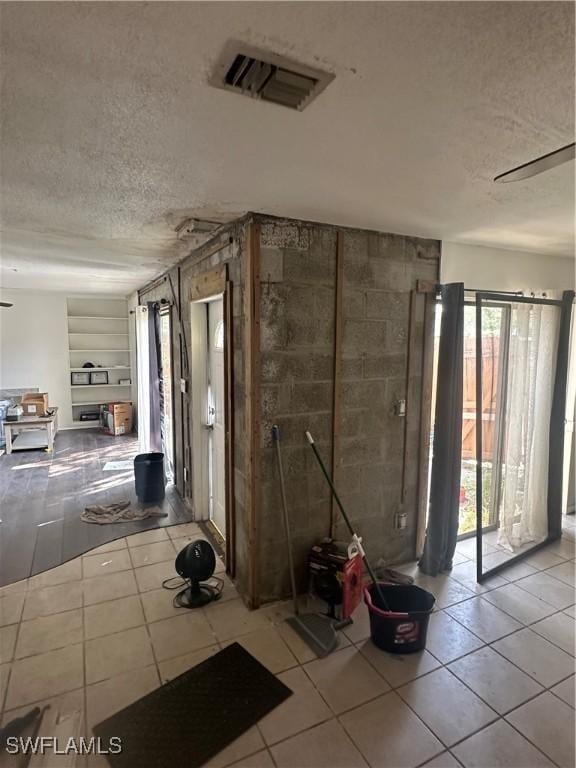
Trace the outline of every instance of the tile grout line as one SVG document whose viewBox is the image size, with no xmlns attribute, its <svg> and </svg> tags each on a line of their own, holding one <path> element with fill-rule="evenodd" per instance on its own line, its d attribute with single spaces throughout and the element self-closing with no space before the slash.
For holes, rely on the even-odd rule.
<svg viewBox="0 0 576 768">
<path fill-rule="evenodd" d="M 89 730 L 88 719 L 88 709 L 87 702 L 88 698 L 87 671 L 87 663 L 86 640 L 87 635 L 86 628 L 85 595 L 84 587 L 82 585 L 82 610 L 83 632 L 83 641 L 82 645 L 83 661 L 83 710 L 84 731 L 87 737 Z M 81 572 L 83 578 L 84 575 L 84 565 L 81 560 Z M 84 583 L 84 579 L 82 578 L 82 584 Z"/>
<path fill-rule="evenodd" d="M 3 697 L 4 701 L 4 705 L 2 709 L 2 715 L 6 711 L 6 707 L 8 703 L 8 694 L 10 690 L 16 661 L 16 652 L 19 642 L 22 623 L 22 617 L 25 607 L 27 597 L 25 597 L 22 608 L 22 612 L 20 621 L 17 625 L 16 633 L 13 646 L 11 657 L 9 661 L 9 669 L 5 695 Z"/>
<path fill-rule="evenodd" d="M 563 768 L 563 766 L 559 765 L 552 757 L 543 751 L 539 746 L 532 742 L 530 738 L 526 734 L 521 732 L 513 723 L 508 720 L 507 716 L 502 718 L 505 722 L 511 728 L 522 737 L 538 751 L 546 757 L 552 763 L 559 768 Z"/>
<path fill-rule="evenodd" d="M 339 718 L 340 716 L 333 712 L 333 710 L 325 699 L 321 692 L 316 686 L 313 680 L 312 680 L 304 667 L 311 662 L 300 662 L 296 657 L 296 663 L 295 667 L 290 667 L 293 669 L 297 667 L 299 667 L 303 668 L 303 672 L 306 674 L 307 679 L 309 679 L 313 687 L 318 693 L 320 697 L 326 704 L 329 710 L 333 713 L 333 717 L 327 719 L 334 719 L 340 722 Z M 410 682 L 414 682 L 414 681 L 419 679 L 422 677 L 426 676 L 426 674 L 431 674 L 431 672 L 436 670 L 433 670 L 428 673 L 425 673 L 425 675 L 418 676 L 418 677 L 411 681 L 408 681 L 400 686 L 395 687 L 389 683 L 385 676 L 381 673 L 372 665 L 368 659 L 365 659 L 371 667 L 376 673 L 381 678 L 386 682 L 386 684 L 390 685 L 390 691 L 386 692 L 387 693 L 394 691 L 398 691 L 397 690 Z M 545 691 L 549 691 L 552 686 L 548 688 L 543 687 L 543 691 L 540 692 L 530 699 L 529 699 L 511 710 L 505 715 L 501 715 L 498 713 L 496 713 L 497 716 L 495 720 L 491 722 L 496 722 L 500 719 L 505 719 L 506 715 L 507 715 L 515 709 L 521 706 L 522 706 L 533 698 L 535 698 L 540 695 Z M 351 708 L 343 713 L 339 714 L 344 714 L 365 705 L 366 704 L 386 694 L 379 694 L 379 696 L 375 697 L 372 699 L 366 701 Z M 444 744 L 440 738 L 435 734 L 433 732 L 426 723 L 424 723 L 417 713 L 414 713 L 417 718 L 421 721 L 428 731 L 430 731 L 441 744 Z M 322 723 L 317 723 L 314 725 L 307 729 L 304 729 L 296 734 L 292 735 L 294 736 L 287 737 L 287 739 L 281 740 L 275 743 L 281 743 L 281 742 L 305 732 L 310 729 L 316 727 Z M 484 701 L 480 696 L 462 681 L 450 670 L 448 669 L 449 672 L 458 680 L 464 684 L 462 685 L 464 685 L 471 690 L 473 694 L 477 696 L 480 700 Z M 490 642 L 492 643 L 496 642 L 500 639 L 502 639 L 503 638 L 498 638 L 492 641 L 488 642 L 486 642 L 481 638 L 478 639 L 482 642 L 482 644 L 481 648 L 487 647 L 491 647 L 491 646 Z M 140 600 L 141 605 L 143 612 L 145 622 L 147 627 L 149 623 L 155 623 L 153 622 L 148 622 L 145 617 L 145 613 L 143 609 L 142 598 L 142 592 L 138 591 L 138 593 Z M 449 664 L 453 663 L 456 659 L 452 660 L 449 662 L 444 663 L 437 659 L 438 663 L 439 661 L 440 667 L 438 668 L 448 668 Z M 522 629 L 527 628 L 532 625 L 524 625 L 518 629 L 513 632 L 503 636 L 504 637 L 509 636 L 518 632 Z M 357 644 L 362 641 L 358 641 L 356 643 L 352 643 L 351 647 L 352 647 L 365 658 L 361 653 L 361 651 Z M 557 609 L 554 613 L 549 616 L 552 616 L 556 615 L 559 613 L 563 613 L 565 609 L 566 608 L 560 608 L 562 609 Z M 481 650 L 479 649 L 475 649 L 474 651 L 470 651 L 467 653 L 463 654 L 463 656 L 457 658 L 463 658 L 468 655 L 475 652 L 475 650 Z M 160 677 L 158 663 L 156 660 L 156 666 L 160 681 L 161 683 L 162 678 Z M 276 626 L 270 617 L 267 617 L 269 620 L 271 626 L 274 627 Z M 353 744 L 359 749 L 358 745 L 356 745 L 352 737 L 348 734 Z M 457 623 L 460 623 L 456 618 L 452 616 L 448 613 L 447 615 L 451 616 Z M 212 629 L 213 629 L 213 624 L 209 621 L 208 617 L 206 617 Z M 270 748 L 268 746 L 265 741 L 263 741 L 265 742 L 267 751 L 270 752 Z M 84 594 L 83 597 L 83 618 L 84 616 L 84 598 Z M 482 595 L 473 595 L 469 598 L 465 598 L 468 599 L 472 599 L 472 597 L 480 596 Z M 466 738 L 466 739 L 471 737 L 471 736 L 475 734 L 470 734 L 464 738 Z M 510 663 L 514 663 L 509 660 L 510 659 L 505 659 Z M 552 685 L 558 685 L 560 681 L 557 682 Z M 478 730 L 483 730 L 483 728 L 487 727 L 487 725 L 486 725 L 482 728 Z M 555 696 L 559 701 L 563 701 L 556 696 Z M 445 747 L 448 751 L 452 748 Z M 131 571 L 135 571 L 134 567 L 132 567 Z M 433 658 L 437 658 L 430 652 Z M 496 610 L 501 610 L 495 606 L 492 606 L 498 609 Z M 520 670 L 526 674 L 527 674 L 524 670 Z M 323 720 L 324 723 L 328 721 L 329 720 Z M 462 742 L 457 742 L 454 746 Z M 281 640 L 286 644 L 282 637 Z M 154 649 L 152 648 L 153 652 L 155 657 Z M 130 555 L 130 559 L 132 563 L 132 559 Z M 85 664 L 84 666 L 84 674 L 85 672 Z M 346 733 L 348 733 L 345 728 L 344 729 Z M 362 750 L 359 750 L 361 754 L 362 754 Z M 407 706 L 411 709 L 407 703 L 406 701 Z M 538 622 L 532 622 L 532 624 L 536 623 Z M 249 632 L 245 634 L 252 634 Z M 571 678 L 572 675 L 567 676 Z M 104 602 L 110 602 L 108 601 L 101 601 Z M 503 613 L 507 613 L 504 610 Z M 542 638 L 546 640 L 548 639 L 546 638 Z M 488 706 L 486 702 L 484 702 L 484 703 Z M 447 609 L 442 609 L 443 611 Z M 162 621 L 160 620 L 162 619 L 158 620 L 156 621 Z M 401 696 L 402 701 L 404 701 Z M 344 727 L 342 724 L 340 726 Z M 83 687 L 86 689 L 86 686 Z M 552 606 L 550 607 L 554 607 L 556 606 Z M 514 618 L 516 617 L 512 617 L 510 618 Z M 20 621 L 21 625 L 22 621 Z M 114 634 L 116 633 L 112 633 L 110 634 Z M 363 638 L 362 642 L 364 642 Z M 494 650 L 497 652 L 495 648 Z M 514 664 L 514 666 L 518 666 L 516 665 Z M 492 709 L 491 707 L 488 708 Z M 519 666 L 518 669 L 520 669 Z M 149 591 L 151 590 L 146 590 Z M 451 606 L 446 606 L 449 607 Z M 550 617 L 545 617 L 548 618 Z M 173 657 L 176 658 L 178 657 Z M 502 657 L 505 658 L 507 657 Z M 569 678 L 564 678 L 567 679 Z M 433 758 L 428 758 L 431 759 Z"/>
<path fill-rule="evenodd" d="M 163 682 L 160 670 L 159 663 L 152 639 L 147 619 L 144 605 L 140 591 L 138 589 L 137 595 L 141 609 L 146 629 L 146 632 L 154 661 L 154 664 L 156 671 L 158 681 L 161 687 Z M 129 548 L 128 546 L 129 559 L 132 565 L 132 574 L 138 588 L 138 585 L 135 574 L 134 562 Z"/>
<path fill-rule="evenodd" d="M 462 659 L 471 654 L 481 650 L 484 648 L 491 648 L 496 653 L 513 666 L 538 684 L 546 691 L 562 682 L 572 676 L 573 672 L 565 678 L 562 679 L 554 683 L 549 687 L 544 686 L 540 681 L 533 677 L 530 673 L 523 669 L 493 646 L 496 643 L 503 639 L 510 637 L 526 629 L 531 631 L 531 626 L 536 622 L 532 622 L 532 624 L 527 624 L 492 641 L 485 641 L 477 635 L 475 635 L 483 644 L 480 648 L 475 649 L 455 658 L 449 662 L 445 663 L 438 659 L 442 666 L 448 666 Z M 573 656 L 538 633 L 533 633 L 537 635 L 542 639 L 549 642 L 569 657 L 573 659 Z M 563 613 L 563 609 L 558 609 L 553 613 L 546 617 L 546 619 L 550 618 L 560 613 Z M 473 631 L 469 629 L 456 618 L 448 614 L 458 623 L 473 634 Z M 427 672 L 424 676 L 431 673 Z M 538 694 L 541 695 L 542 691 Z"/>
<path fill-rule="evenodd" d="M 432 674 L 440 669 L 445 669 L 449 672 L 460 682 L 467 688 L 477 697 L 490 709 L 498 716 L 495 719 L 481 727 L 476 731 L 469 734 L 465 737 L 446 748 L 448 751 L 462 743 L 468 739 L 484 730 L 500 720 L 503 720 L 540 752 L 553 762 L 556 765 L 555 761 L 536 745 L 532 743 L 528 737 L 517 729 L 507 719 L 508 715 L 547 692 L 554 694 L 551 688 L 568 679 L 573 676 L 573 672 L 568 676 L 562 680 L 555 682 L 551 687 L 545 687 L 538 681 L 504 656 L 499 653 L 499 655 L 533 680 L 543 688 L 543 689 L 503 714 L 501 714 L 485 701 L 480 694 L 472 689 L 465 681 L 460 679 L 456 674 L 449 669 L 449 665 L 484 648 L 489 648 L 493 647 L 489 643 L 485 643 L 482 647 L 461 656 L 447 664 L 441 662 L 441 667 L 430 671 L 396 688 L 391 689 L 396 692 L 402 687 Z M 436 733 L 435 734 L 425 722 L 426 726 L 441 743 L 445 744 Z M 558 697 L 556 697 L 569 708 L 571 706 Z M 407 701 L 399 694 L 403 701 L 412 709 Z M 498 653 L 498 649 L 492 648 L 496 653 Z M 493 642 L 498 642 L 498 640 L 494 640 Z M 418 713 L 414 713 L 418 716 Z"/>
<path fill-rule="evenodd" d="M 549 603 L 545 603 L 555 610 L 550 614 L 542 618 L 529 623 L 526 623 L 515 617 L 498 606 L 494 605 L 489 601 L 485 600 L 493 608 L 505 614 L 506 616 L 523 625 L 522 626 L 491 641 L 486 641 L 467 626 L 455 616 L 448 612 L 448 608 L 453 607 L 444 608 L 437 612 L 447 612 L 449 616 L 466 629 L 485 644 L 492 643 L 514 634 L 524 629 L 529 628 L 538 622 L 543 621 L 565 611 L 568 606 L 563 608 L 558 608 Z M 468 599 L 455 604 L 453 605 L 459 605 L 468 600 Z M 483 595 L 476 595 L 475 597 L 481 599 Z M 527 592 L 526 594 L 534 598 L 535 596 Z M 545 602 L 547 602 L 539 598 L 535 598 Z"/>
<path fill-rule="evenodd" d="M 392 688 L 393 691 L 397 693 L 404 702 L 424 724 L 433 735 L 444 745 L 446 750 L 452 754 L 451 750 L 470 738 L 490 727 L 501 720 L 503 720 L 515 730 L 542 754 L 553 762 L 551 758 L 547 755 L 527 738 L 526 735 L 517 730 L 506 718 L 510 714 L 517 709 L 532 701 L 547 692 L 551 692 L 549 689 L 542 686 L 543 690 L 530 697 L 502 715 L 494 709 L 488 702 L 484 700 L 480 694 L 472 689 L 465 681 L 460 679 L 449 667 L 441 662 L 441 667 L 432 670 L 412 680 L 405 683 L 397 688 Z M 431 728 L 418 714 L 400 694 L 399 689 L 417 681 L 440 670 L 445 669 L 457 680 L 461 683 L 475 696 L 497 716 L 494 719 L 486 723 L 475 731 L 471 732 L 461 739 L 448 746 Z M 489 648 L 490 644 L 486 644 L 480 648 L 454 660 L 451 664 L 460 659 L 484 648 Z M 433 758 L 429 758 L 423 765 Z M 558 683 L 553 684 L 557 685 Z"/>
<path fill-rule="evenodd" d="M 330 712 L 332 713 L 332 717 L 323 720 L 317 723 L 312 726 L 275 743 L 280 743 L 307 731 L 332 719 L 336 720 L 350 739 L 353 744 L 366 761 L 370 764 L 359 745 L 355 741 L 353 736 L 348 730 L 340 718 L 346 714 L 373 702 L 391 693 L 398 695 L 397 690 L 390 686 L 390 690 L 380 694 L 339 713 L 335 712 L 327 700 L 308 673 L 304 667 L 308 664 L 313 663 L 316 659 L 308 662 L 300 663 L 300 667 Z M 400 697 L 400 698 L 413 713 L 416 718 L 420 721 L 426 730 L 444 746 L 445 750 L 448 749 L 441 740 L 422 719 L 419 714 L 412 709 L 412 707 Z M 384 676 L 366 659 L 365 659 L 379 677 L 383 679 L 386 684 L 390 685 Z M 351 643 L 351 647 L 353 648 L 364 658 L 355 643 Z M 433 755 L 427 759 L 432 759 L 438 755 Z M 345 650 L 346 647 L 339 650 Z"/>
<path fill-rule="evenodd" d="M 331 711 L 333 715 L 332 717 L 322 721 L 313 725 L 308 728 L 298 732 L 298 733 L 280 740 L 272 745 L 270 746 L 274 746 L 298 735 L 314 728 L 321 724 L 326 722 L 330 719 L 335 719 L 339 721 L 339 717 L 344 714 L 348 713 L 375 700 L 392 692 L 396 692 L 402 687 L 410 683 L 420 679 L 430 674 L 434 671 L 436 671 L 441 668 L 447 668 L 448 665 L 443 663 L 438 660 L 441 666 L 435 670 L 431 670 L 430 672 L 426 673 L 415 678 L 413 680 L 407 681 L 399 686 L 395 687 L 389 683 L 385 676 L 373 667 L 370 663 L 368 659 L 366 660 L 378 675 L 389 685 L 391 689 L 385 693 L 377 696 L 353 707 L 339 714 L 334 713 L 334 712 L 328 703 L 324 698 L 320 690 L 316 688 L 316 686 L 311 678 L 309 676 L 306 672 L 307 677 L 310 681 L 314 688 L 316 689 L 320 696 L 325 702 L 327 706 Z M 499 719 L 504 719 L 511 712 L 527 703 L 537 697 L 550 690 L 549 688 L 543 688 L 543 690 L 538 693 L 533 697 L 520 704 L 503 715 L 496 713 L 497 717 L 491 724 L 495 722 Z M 444 745 L 444 743 L 429 727 L 424 721 L 422 721 L 418 714 L 414 713 L 419 720 L 421 720 L 427 729 Z M 287 669 L 293 669 L 299 666 L 303 668 L 304 667 L 311 662 L 310 661 L 301 663 L 296 660 L 297 664 L 294 666 Z M 480 731 L 475 731 L 477 732 L 472 733 L 467 736 L 462 740 L 452 745 L 452 747 L 471 737 L 474 733 L 478 733 Z M 470 688 L 473 694 L 477 696 L 491 709 L 492 709 L 477 693 Z M 361 653 L 360 649 L 353 642 L 352 646 L 360 653 Z M 451 670 L 447 670 L 457 679 L 460 680 Z M 483 728 L 488 727 L 489 724 L 485 724 L 480 730 L 483 730 Z M 463 681 L 460 681 L 468 688 L 470 687 Z M 411 709 L 407 702 L 406 703 L 403 698 L 402 700 Z M 446 751 L 452 748 L 446 746 Z M 484 647 L 491 647 L 487 643 Z M 272 622 L 271 623 L 272 626 L 276 626 Z M 472 651 L 468 653 L 474 653 L 476 651 Z M 365 642 L 363 640 L 356 642 Z M 354 742 L 351 736 L 350 737 L 353 743 Z M 113 678 L 105 678 L 108 680 Z M 555 683 L 552 685 L 556 685 L 559 683 Z M 307 671 L 303 669 L 304 673 Z M 171 658 L 177 658 L 176 656 Z M 464 658 L 463 656 L 458 658 Z M 73 690 L 79 690 L 78 688 Z M 479 648 L 475 650 L 480 650 Z M 449 662 L 450 664 L 454 662 Z M 103 682 L 102 680 L 98 682 Z M 267 743 L 264 741 L 265 745 Z M 568 676 L 571 677 L 572 675 Z M 562 701 L 561 699 L 558 700 Z M 464 655 L 470 655 L 466 654 Z M 364 638 L 367 639 L 369 638 Z M 349 647 L 351 646 L 346 646 Z M 283 670 L 286 671 L 288 670 Z M 564 678 L 567 679 L 569 678 Z M 555 697 L 558 698 L 560 697 Z M 259 751 L 261 750 L 256 750 Z"/>
<path fill-rule="evenodd" d="M 483 644 L 480 648 L 474 650 L 467 653 L 460 657 L 446 664 L 437 659 L 441 665 L 440 667 L 425 673 L 410 681 L 408 681 L 397 687 L 392 686 L 382 673 L 378 670 L 372 665 L 371 665 L 374 670 L 382 677 L 387 684 L 391 686 L 391 691 L 368 700 L 339 714 L 335 714 L 336 719 L 340 722 L 340 716 L 348 713 L 371 702 L 376 700 L 382 696 L 384 696 L 391 692 L 395 692 L 414 714 L 423 724 L 428 730 L 440 743 L 444 745 L 446 750 L 449 751 L 454 747 L 461 743 L 467 739 L 472 737 L 486 728 L 500 720 L 504 720 L 508 723 L 508 721 L 504 719 L 512 712 L 546 692 L 551 692 L 547 687 L 542 686 L 543 690 L 540 691 L 536 694 L 510 710 L 503 715 L 498 712 L 491 706 L 475 691 L 464 681 L 462 680 L 449 669 L 448 665 L 459 659 L 463 658 L 468 655 L 482 649 L 491 647 L 491 645 L 480 638 L 479 638 Z M 446 669 L 453 677 L 464 685 L 475 696 L 497 716 L 494 719 L 488 723 L 485 724 L 480 728 L 476 731 L 472 732 L 462 739 L 456 742 L 450 746 L 446 745 L 444 741 L 436 734 L 420 716 L 410 705 L 399 693 L 399 689 L 409 684 L 421 679 L 426 676 L 430 675 L 439 670 L 440 669 Z M 346 732 L 352 740 L 354 744 L 355 743 L 351 735 L 346 729 L 343 723 L 340 723 Z M 361 653 L 360 649 L 357 647 L 356 643 L 353 643 L 353 646 Z M 522 670 L 518 667 L 517 667 L 522 673 L 527 674 L 524 670 Z M 562 681 L 558 681 L 552 685 L 557 685 Z M 330 705 L 326 702 L 327 706 L 331 709 Z M 499 640 L 495 640 L 491 642 L 496 642 Z M 429 650 L 428 652 L 433 656 L 433 655 Z M 428 758 L 427 761 L 434 758 Z M 512 727 L 513 727 L 511 723 L 508 724 Z M 538 750 L 543 754 L 542 750 Z M 572 677 L 572 674 L 567 677 Z M 532 676 L 528 675 L 533 680 Z M 370 662 L 367 658 L 366 661 Z M 536 682 L 541 685 L 537 680 Z M 359 749 L 358 745 L 355 746 Z M 506 661 L 510 661 L 507 658 Z M 514 664 L 513 666 L 518 666 Z M 320 691 L 318 692 L 322 695 Z M 565 704 L 567 702 L 562 702 Z M 519 734 L 522 736 L 524 734 Z M 363 754 L 361 750 L 359 751 Z M 312 683 L 314 685 L 313 680 Z"/>
</svg>

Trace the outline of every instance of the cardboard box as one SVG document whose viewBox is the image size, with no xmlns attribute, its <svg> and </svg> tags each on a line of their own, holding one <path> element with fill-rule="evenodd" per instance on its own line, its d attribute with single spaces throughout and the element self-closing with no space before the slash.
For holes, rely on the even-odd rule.
<svg viewBox="0 0 576 768">
<path fill-rule="evenodd" d="M 24 412 L 24 416 L 33 416 L 44 417 L 49 406 L 48 403 L 48 393 L 27 393 L 22 396 L 21 403 Z"/>
<path fill-rule="evenodd" d="M 133 428 L 132 403 L 109 403 L 101 407 L 101 425 L 105 433 L 116 436 L 131 433 Z"/>
</svg>

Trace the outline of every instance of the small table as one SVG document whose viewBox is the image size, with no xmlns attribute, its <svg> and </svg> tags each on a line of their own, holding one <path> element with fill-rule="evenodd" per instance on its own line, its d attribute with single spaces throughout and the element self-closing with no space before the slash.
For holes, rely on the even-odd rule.
<svg viewBox="0 0 576 768">
<path fill-rule="evenodd" d="M 4 432 L 6 441 L 6 454 L 11 454 L 13 450 L 23 450 L 33 448 L 46 448 L 48 452 L 53 452 L 54 440 L 58 428 L 57 421 L 58 407 L 51 407 L 53 413 L 49 416 L 24 416 L 16 421 L 3 421 Z M 46 438 L 39 441 L 34 439 L 27 439 L 25 432 L 29 430 L 33 430 L 45 432 Z M 22 434 L 13 435 L 13 429 Z"/>
</svg>

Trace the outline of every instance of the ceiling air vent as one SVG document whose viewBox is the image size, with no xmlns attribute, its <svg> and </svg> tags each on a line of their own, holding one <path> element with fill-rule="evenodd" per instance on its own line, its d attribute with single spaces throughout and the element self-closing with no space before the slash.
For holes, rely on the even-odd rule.
<svg viewBox="0 0 576 768">
<path fill-rule="evenodd" d="M 271 53 L 265 53 L 234 44 L 227 48 L 218 65 L 212 85 L 234 91 L 239 94 L 270 102 L 301 111 L 332 81 L 334 75 L 302 65 Z"/>
</svg>

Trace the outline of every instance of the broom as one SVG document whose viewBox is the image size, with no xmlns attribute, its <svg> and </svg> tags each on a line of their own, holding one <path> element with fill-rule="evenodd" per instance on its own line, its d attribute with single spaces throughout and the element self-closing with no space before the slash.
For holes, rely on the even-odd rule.
<svg viewBox="0 0 576 768">
<path fill-rule="evenodd" d="M 276 447 L 276 451 L 280 484 L 282 506 L 286 536 L 288 560 L 292 591 L 294 616 L 286 620 L 286 621 L 316 654 L 321 658 L 329 654 L 337 647 L 338 639 L 333 625 L 330 620 L 316 614 L 309 613 L 300 615 L 298 606 L 290 527 L 285 490 L 285 486 L 280 444 L 280 431 L 278 425 L 273 425 L 272 430 L 273 440 Z"/>
</svg>

